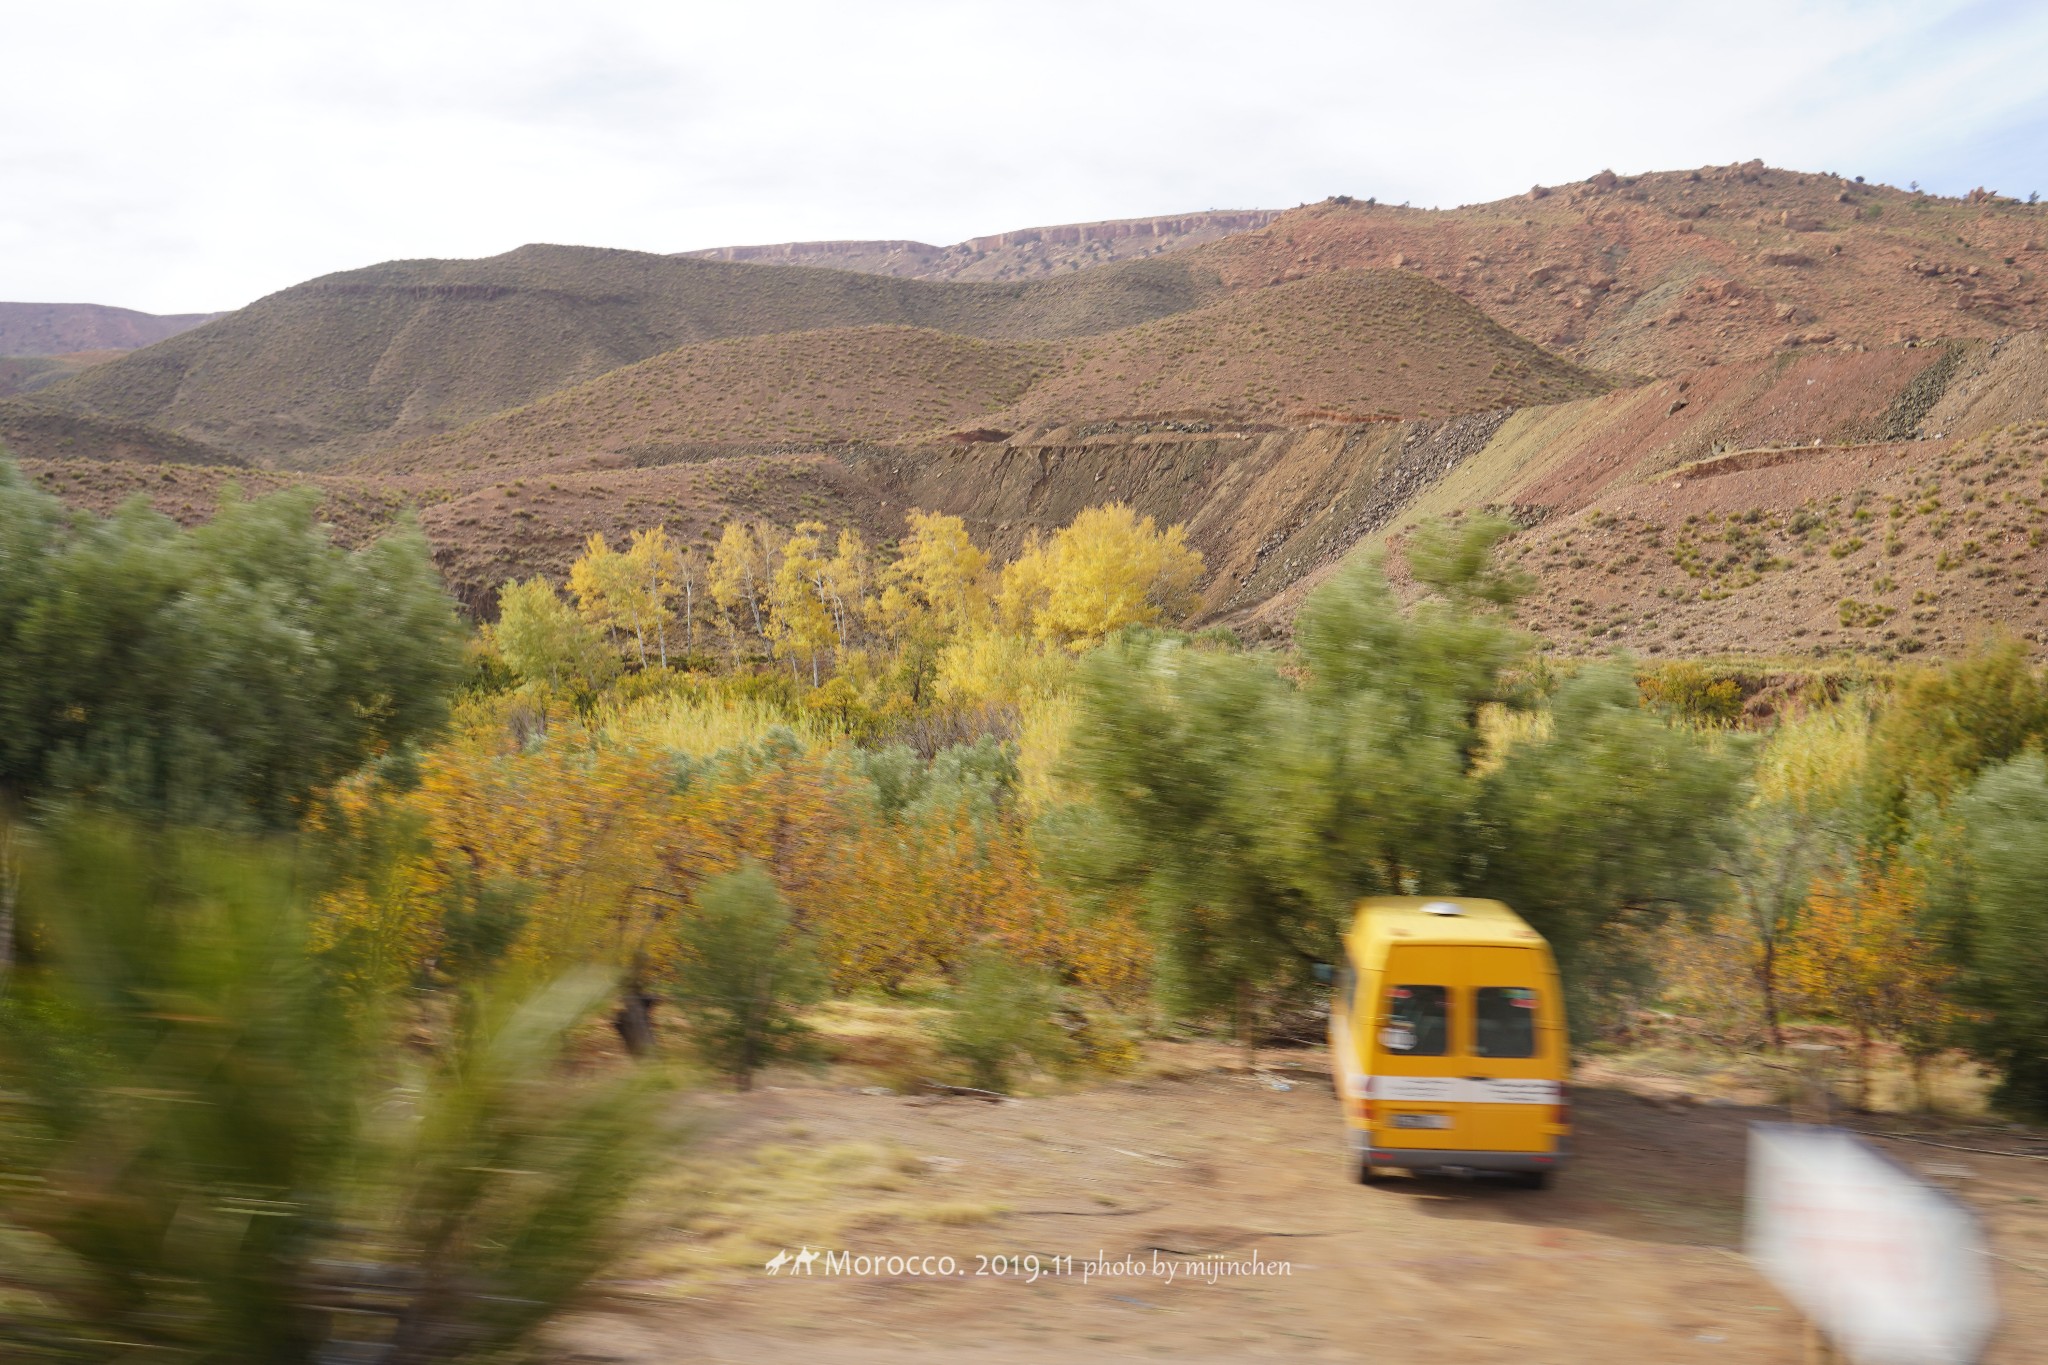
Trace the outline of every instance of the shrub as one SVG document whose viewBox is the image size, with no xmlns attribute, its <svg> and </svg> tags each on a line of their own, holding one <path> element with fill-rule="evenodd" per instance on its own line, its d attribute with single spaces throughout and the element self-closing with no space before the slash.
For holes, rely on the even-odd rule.
<svg viewBox="0 0 2048 1365">
<path fill-rule="evenodd" d="M 687 1014 L 691 1044 L 706 1064 L 732 1079 L 740 1090 L 750 1089 L 754 1072 L 778 1058 L 804 1055 L 809 1032 L 796 1011 L 820 998 L 823 980 L 810 943 L 792 925 L 790 914 L 769 873 L 751 860 L 740 869 L 706 881 L 677 928 L 684 957 L 678 969 L 677 995 Z"/>
<path fill-rule="evenodd" d="M 1664 710 L 1675 718 L 1697 725 L 1712 726 L 1730 726 L 1742 716 L 1743 697 L 1740 685 L 1735 679 L 1716 675 L 1704 666 L 1693 661 L 1675 661 L 1638 678 L 1637 685 L 1645 704 Z"/>
<path fill-rule="evenodd" d="M 2032 751 L 1985 770 L 1939 815 L 1924 808 L 1915 849 L 1931 880 L 1929 901 L 1958 968 L 1961 1001 L 1970 1011 L 1963 1024 L 1976 1052 L 1998 1066 L 2004 1075 L 1994 1098 L 2008 1109 L 2033 1115 L 2048 1114 L 2048 997 L 2040 985 L 2048 975 L 2048 915 L 2040 891 L 2048 876 L 2048 762 Z"/>
<path fill-rule="evenodd" d="M 949 1055 L 966 1064 L 970 1085 L 991 1090 L 1008 1090 L 1015 1065 L 1023 1058 L 1051 1066 L 1065 1062 L 1071 1056 L 1067 1039 L 1053 1019 L 1059 1003 L 1056 987 L 1047 975 L 1019 966 L 992 949 L 981 950 L 969 961 L 954 999 L 952 1016 L 941 1031 L 941 1045 Z"/>
</svg>

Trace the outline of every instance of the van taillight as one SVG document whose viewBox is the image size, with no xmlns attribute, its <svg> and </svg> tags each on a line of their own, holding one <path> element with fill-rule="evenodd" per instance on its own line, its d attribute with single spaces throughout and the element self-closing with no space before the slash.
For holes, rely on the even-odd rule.
<svg viewBox="0 0 2048 1365">
<path fill-rule="evenodd" d="M 1559 1082 L 1558 1101 L 1553 1110 L 1552 1122 L 1558 1126 L 1569 1127 L 1571 1122 L 1571 1106 L 1570 1089 L 1567 1083 Z"/>
</svg>

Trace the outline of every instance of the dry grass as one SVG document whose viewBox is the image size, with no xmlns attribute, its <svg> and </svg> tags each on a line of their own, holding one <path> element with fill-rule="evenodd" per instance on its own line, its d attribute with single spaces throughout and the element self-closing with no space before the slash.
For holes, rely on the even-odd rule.
<svg viewBox="0 0 2048 1365">
<path fill-rule="evenodd" d="M 938 1078 L 951 1067 L 937 1045 L 935 1029 L 946 1013 L 940 1009 L 844 998 L 824 1004 L 807 1016 L 823 1056 L 857 1085 L 885 1088 L 900 1094 L 916 1093 L 924 1078 Z"/>
<path fill-rule="evenodd" d="M 740 1152 L 694 1156 L 651 1183 L 641 1202 L 648 1227 L 642 1251 L 621 1269 L 625 1279 L 658 1281 L 677 1291 L 735 1272 L 754 1273 L 780 1249 L 846 1247 L 859 1232 L 918 1226 L 964 1227 L 990 1222 L 1009 1210 L 1005 1203 L 953 1190 L 943 1168 L 896 1142 L 858 1141 L 806 1146 L 808 1130 L 798 1127 L 777 1140 Z"/>
<path fill-rule="evenodd" d="M 770 703 L 748 698 L 698 700 L 680 696 L 655 696 L 621 706 L 610 706 L 597 718 L 607 738 L 629 740 L 698 759 L 744 745 L 756 744 L 772 731 L 780 729 L 792 734 L 805 749 L 830 748 L 846 736 L 826 719 L 809 715 L 792 718 Z"/>
</svg>

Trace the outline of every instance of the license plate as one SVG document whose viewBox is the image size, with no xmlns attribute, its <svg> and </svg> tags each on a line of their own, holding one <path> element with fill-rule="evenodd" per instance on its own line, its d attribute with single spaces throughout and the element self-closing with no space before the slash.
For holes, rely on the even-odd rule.
<svg viewBox="0 0 2048 1365">
<path fill-rule="evenodd" d="M 1422 1129 L 1441 1130 L 1451 1128 L 1452 1124 L 1449 1115 L 1431 1114 L 1401 1114 L 1393 1116 L 1393 1127 L 1399 1129 Z"/>
</svg>

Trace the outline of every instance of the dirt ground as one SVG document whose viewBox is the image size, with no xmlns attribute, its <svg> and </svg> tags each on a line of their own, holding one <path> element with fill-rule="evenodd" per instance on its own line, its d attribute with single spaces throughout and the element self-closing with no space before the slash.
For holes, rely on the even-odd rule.
<svg viewBox="0 0 2048 1365">
<path fill-rule="evenodd" d="M 1373 1188 L 1354 1183 L 1343 1154 L 1341 1122 L 1315 1051 L 1265 1054 L 1261 1075 L 1227 1069 L 1221 1054 L 1191 1047 L 1129 1081 L 999 1104 L 914 1098 L 804 1082 L 690 1101 L 703 1127 L 686 1170 L 650 1199 L 639 1268 L 558 1337 L 558 1360 L 589 1362 L 872 1362 L 971 1358 L 998 1362 L 1275 1359 L 1563 1362 L 1799 1361 L 1801 1331 L 1792 1311 L 1739 1254 L 1746 1125 L 1786 1117 L 1781 1109 L 1672 1101 L 1608 1072 L 1582 1077 L 1576 1098 L 1578 1160 L 1545 1192 L 1474 1180 L 1404 1177 Z M 1884 1117 L 1858 1125 L 1922 1136 L 1878 1145 L 1978 1209 L 1992 1237 L 2004 1322 L 1987 1362 L 2048 1361 L 2048 1142 L 2042 1133 Z M 786 1250 L 955 1257 L 957 1275 L 799 1273 L 792 1262 L 771 1276 L 763 1262 Z M 1239 1264 L 1235 1276 L 1188 1275 L 1205 1257 Z M 1039 1276 L 993 1270 L 1035 1254 Z M 1253 1255 L 1286 1273 L 1243 1275 Z M 1135 1273 L 1087 1273 L 1087 1262 L 1110 1262 Z"/>
</svg>

